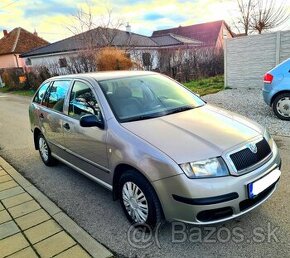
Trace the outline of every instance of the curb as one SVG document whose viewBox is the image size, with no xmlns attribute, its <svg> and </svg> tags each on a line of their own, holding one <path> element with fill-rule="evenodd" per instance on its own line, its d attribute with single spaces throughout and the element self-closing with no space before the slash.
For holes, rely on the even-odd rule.
<svg viewBox="0 0 290 258">
<path fill-rule="evenodd" d="M 70 234 L 73 239 L 78 243 L 93 257 L 101 258 L 105 258 L 114 257 L 112 253 L 102 245 L 93 238 L 84 230 L 80 227 L 67 215 L 55 204 L 26 179 L 8 163 L 0 156 L 0 165 L 21 187 L 33 197 L 46 212 L 50 214 L 50 215 L 66 232 Z"/>
</svg>

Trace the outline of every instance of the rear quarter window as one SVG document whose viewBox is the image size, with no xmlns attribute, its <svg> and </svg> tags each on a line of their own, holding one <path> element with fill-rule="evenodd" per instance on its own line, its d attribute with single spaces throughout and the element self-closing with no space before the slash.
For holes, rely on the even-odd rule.
<svg viewBox="0 0 290 258">
<path fill-rule="evenodd" d="M 39 88 L 33 100 L 34 103 L 36 103 L 40 104 L 42 101 L 44 97 L 50 83 L 51 82 L 47 82 L 47 83 L 42 84 Z"/>
</svg>

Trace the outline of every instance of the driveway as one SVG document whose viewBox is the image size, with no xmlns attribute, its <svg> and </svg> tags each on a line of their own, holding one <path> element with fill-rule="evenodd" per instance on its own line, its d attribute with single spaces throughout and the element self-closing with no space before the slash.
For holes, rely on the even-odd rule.
<svg viewBox="0 0 290 258">
<path fill-rule="evenodd" d="M 55 167 L 49 168 L 43 165 L 38 154 L 34 149 L 28 119 L 28 112 L 29 98 L 0 94 L 0 155 L 9 161 L 24 176 L 52 200 L 83 228 L 96 239 L 107 247 L 119 257 L 250 257 L 288 257 L 290 252 L 290 209 L 289 202 L 290 190 L 289 186 L 290 178 L 290 138 L 279 136 L 275 137 L 280 147 L 283 160 L 282 177 L 277 191 L 267 202 L 248 214 L 229 222 L 209 227 L 186 226 L 182 224 L 169 224 L 161 225 L 158 231 L 153 234 L 135 234 L 131 229 L 124 215 L 118 202 L 113 202 L 110 192 L 64 165 L 60 164 Z M 242 92 L 239 96 L 239 100 L 224 98 L 231 96 L 237 96 L 238 91 L 232 90 L 205 97 L 208 101 L 224 107 L 225 101 L 230 102 L 229 108 L 245 114 L 259 118 L 263 113 L 262 107 L 252 103 L 245 104 L 246 100 Z M 272 132 L 284 129 L 289 123 L 280 125 L 280 121 L 271 116 L 271 111 L 265 105 L 266 113 L 269 120 L 259 119 L 264 124 L 271 124 L 266 121 L 274 121 L 278 126 L 271 128 Z"/>
<path fill-rule="evenodd" d="M 271 134 L 279 135 L 284 136 L 290 136 L 290 121 L 285 121 L 279 120 L 274 114 L 271 107 L 268 106 L 264 103 L 261 89 L 231 89 L 222 91 L 218 93 L 205 96 L 203 98 L 210 103 L 238 113 L 258 122 L 260 124 L 268 128 Z"/>
</svg>

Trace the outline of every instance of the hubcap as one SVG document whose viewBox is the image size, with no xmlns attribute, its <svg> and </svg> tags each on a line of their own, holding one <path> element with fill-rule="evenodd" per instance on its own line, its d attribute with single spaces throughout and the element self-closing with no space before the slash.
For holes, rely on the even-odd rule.
<svg viewBox="0 0 290 258">
<path fill-rule="evenodd" d="M 132 182 L 126 182 L 123 187 L 122 192 L 122 196 L 123 202 L 128 213 L 135 222 L 140 223 L 145 223 L 147 219 L 148 215 L 148 203 L 146 198 L 144 194 L 138 186 Z"/>
<path fill-rule="evenodd" d="M 285 98 L 281 98 L 277 103 L 277 110 L 279 114 L 285 117 L 290 117 L 290 98 L 288 97 L 283 97 Z"/>
<path fill-rule="evenodd" d="M 48 160 L 48 147 L 45 140 L 41 137 L 39 140 L 39 147 L 40 153 L 43 159 L 46 161 Z"/>
</svg>

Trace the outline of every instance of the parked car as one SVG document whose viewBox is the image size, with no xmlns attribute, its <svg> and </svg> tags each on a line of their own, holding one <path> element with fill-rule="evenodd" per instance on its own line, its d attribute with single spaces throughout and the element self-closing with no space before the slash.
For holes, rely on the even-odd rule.
<svg viewBox="0 0 290 258">
<path fill-rule="evenodd" d="M 114 200 L 119 199 L 122 207 L 130 222 L 135 223 L 154 225 L 165 218 L 169 221 L 177 220 L 195 224 L 210 224 L 235 218 L 255 208 L 269 198 L 275 190 L 281 173 L 280 168 L 281 162 L 277 146 L 265 128 L 237 114 L 210 105 L 183 86 L 170 78 L 153 72 L 128 71 L 126 72 L 105 72 L 54 77 L 47 80 L 39 88 L 33 99 L 29 109 L 31 128 L 35 145 L 44 163 L 49 166 L 53 165 L 59 160 L 112 191 Z"/>
<path fill-rule="evenodd" d="M 283 62 L 268 72 L 264 76 L 264 82 L 263 93 L 264 101 L 270 106 L 272 106 L 273 110 L 277 117 L 281 119 L 290 121 L 290 58 Z"/>
</svg>

